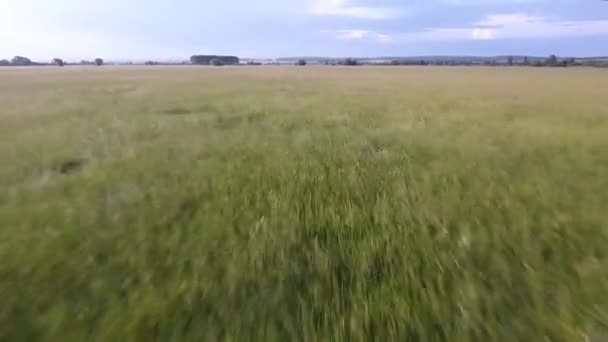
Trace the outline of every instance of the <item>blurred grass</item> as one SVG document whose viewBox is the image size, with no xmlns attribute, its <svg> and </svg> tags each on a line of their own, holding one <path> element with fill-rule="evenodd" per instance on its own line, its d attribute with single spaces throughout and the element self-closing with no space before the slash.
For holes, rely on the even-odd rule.
<svg viewBox="0 0 608 342">
<path fill-rule="evenodd" d="M 608 78 L 604 70 L 581 69 L 393 68 L 103 68 L 0 70 L 0 316 L 0 341 L 67 341 L 334 340 L 455 341 L 602 341 L 608 338 L 608 110 L 605 99 Z"/>
</svg>

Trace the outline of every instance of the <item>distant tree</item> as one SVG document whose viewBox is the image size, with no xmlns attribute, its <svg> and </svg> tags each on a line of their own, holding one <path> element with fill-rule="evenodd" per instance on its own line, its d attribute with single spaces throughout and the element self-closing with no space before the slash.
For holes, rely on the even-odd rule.
<svg viewBox="0 0 608 342">
<path fill-rule="evenodd" d="M 95 64 L 98 66 L 102 66 L 104 63 L 103 59 L 99 58 L 96 58 L 95 60 Z"/>
<path fill-rule="evenodd" d="M 511 56 L 510 55 L 507 59 L 507 64 L 510 66 L 514 65 L 513 64 L 514 58 Z"/>
<path fill-rule="evenodd" d="M 420 60 L 419 65 L 424 66 L 428 65 L 428 62 L 424 60 Z"/>
<path fill-rule="evenodd" d="M 552 54 L 547 61 L 547 64 L 551 66 L 553 66 L 557 65 L 558 61 L 557 56 Z"/>
<path fill-rule="evenodd" d="M 154 61 L 148 60 L 150 61 L 147 61 L 143 64 L 148 65 L 156 65 L 159 63 Z"/>
<path fill-rule="evenodd" d="M 571 66 L 576 64 L 576 62 L 575 58 L 569 58 L 565 60 L 566 64 Z"/>
<path fill-rule="evenodd" d="M 534 62 L 531 65 L 535 67 L 544 67 L 546 65 L 544 61 L 539 60 Z"/>
<path fill-rule="evenodd" d="M 526 57 L 524 57 L 523 62 L 524 65 L 529 65 L 530 63 L 529 64 L 529 59 L 526 55 Z"/>
<path fill-rule="evenodd" d="M 4 59 L 0 60 L 0 66 L 9 66 L 11 64 L 10 61 L 6 60 L 7 59 Z"/>
<path fill-rule="evenodd" d="M 60 67 L 63 67 L 65 64 L 63 60 L 59 58 L 55 58 L 52 60 L 52 64 L 54 64 Z"/>
<path fill-rule="evenodd" d="M 225 64 L 225 62 L 221 59 L 212 59 L 210 62 L 211 65 L 219 67 L 220 66 L 224 66 Z"/>
<path fill-rule="evenodd" d="M 348 58 L 344 60 L 343 64 L 347 66 L 354 66 L 358 65 L 358 61 L 356 59 L 350 58 Z"/>
<path fill-rule="evenodd" d="M 20 56 L 16 56 L 11 60 L 11 64 L 13 65 L 24 66 L 28 66 L 33 64 L 31 60 L 28 58 Z"/>
<path fill-rule="evenodd" d="M 296 63 L 297 66 L 305 66 L 307 65 L 307 61 L 303 59 L 299 59 Z"/>
</svg>

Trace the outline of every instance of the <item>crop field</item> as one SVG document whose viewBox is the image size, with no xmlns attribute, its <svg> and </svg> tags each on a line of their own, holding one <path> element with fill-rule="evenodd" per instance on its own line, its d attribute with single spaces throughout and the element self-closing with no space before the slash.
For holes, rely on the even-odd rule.
<svg viewBox="0 0 608 342">
<path fill-rule="evenodd" d="M 608 341 L 608 69 L 575 68 L 307 67 L 108 67 L 0 68 L 0 341 L 594 341 Z"/>
</svg>

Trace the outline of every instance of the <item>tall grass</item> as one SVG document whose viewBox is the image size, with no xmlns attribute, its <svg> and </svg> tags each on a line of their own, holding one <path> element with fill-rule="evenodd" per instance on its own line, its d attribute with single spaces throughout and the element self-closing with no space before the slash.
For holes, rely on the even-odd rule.
<svg viewBox="0 0 608 342">
<path fill-rule="evenodd" d="M 608 111 L 604 94 L 608 81 L 604 71 L 578 70 L 395 68 L 239 68 L 75 69 L 0 71 L 0 320 L 0 340 L 71 341 L 329 340 L 462 341 L 601 341 L 608 337 Z"/>
</svg>

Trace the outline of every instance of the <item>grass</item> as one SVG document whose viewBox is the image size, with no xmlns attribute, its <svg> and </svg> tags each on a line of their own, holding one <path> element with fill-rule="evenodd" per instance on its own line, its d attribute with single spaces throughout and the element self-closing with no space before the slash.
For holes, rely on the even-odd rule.
<svg viewBox="0 0 608 342">
<path fill-rule="evenodd" d="M 594 69 L 458 68 L 81 68 L 0 70 L 0 341 L 199 341 L 203 340 L 320 341 L 605 341 L 608 337 L 608 144 L 607 71 Z"/>
</svg>

